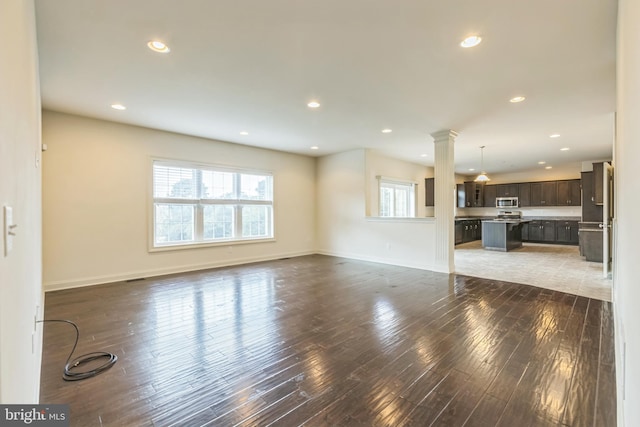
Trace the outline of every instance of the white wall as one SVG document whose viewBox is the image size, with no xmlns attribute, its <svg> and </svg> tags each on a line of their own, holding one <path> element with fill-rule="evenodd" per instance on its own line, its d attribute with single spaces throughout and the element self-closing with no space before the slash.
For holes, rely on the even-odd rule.
<svg viewBox="0 0 640 427">
<path fill-rule="evenodd" d="M 14 223 L 18 225 L 12 251 L 6 257 L 3 250 L 4 237 L 0 236 L 0 403 L 38 403 L 39 389 L 42 331 L 42 327 L 38 326 L 33 339 L 35 347 L 32 351 L 32 337 L 36 307 L 42 307 L 41 230 L 41 171 L 35 161 L 40 161 L 40 101 L 34 9 L 33 0 L 6 0 L 0 2 L 0 38 L 6 42 L 0 51 L 0 210 L 4 204 L 13 207 Z"/>
<path fill-rule="evenodd" d="M 617 139 L 614 152 L 614 172 L 616 203 L 616 221 L 614 225 L 615 244 L 614 255 L 614 280 L 613 291 L 616 337 L 616 366 L 618 393 L 618 415 L 619 425 L 640 426 L 640 342 L 640 333 L 637 328 L 640 323 L 640 290 L 638 262 L 638 250 L 640 239 L 640 225 L 638 219 L 640 208 L 640 201 L 638 197 L 638 162 L 640 158 L 640 68 L 640 3 L 636 0 L 619 0 L 618 7 L 617 97 Z"/>
<path fill-rule="evenodd" d="M 360 149 L 320 158 L 317 165 L 317 207 L 318 252 L 324 254 L 425 269 L 434 269 L 434 245 L 435 227 L 433 219 L 420 218 L 408 219 L 379 219 L 366 216 L 366 194 L 375 179 L 375 173 L 371 169 L 367 175 L 367 150 Z M 383 158 L 375 158 L 377 164 Z"/>
<path fill-rule="evenodd" d="M 43 184 L 44 279 L 45 289 L 57 289 L 141 277 L 313 253 L 315 246 L 315 160 L 309 157 L 203 139 L 143 128 L 45 111 L 43 115 L 43 142 L 49 146 L 44 155 Z M 148 248 L 151 157 L 159 157 L 272 171 L 274 175 L 274 201 L 276 242 L 244 244 L 149 253 Z"/>
<path fill-rule="evenodd" d="M 418 164 L 387 157 L 377 151 L 369 149 L 365 150 L 366 156 L 366 215 L 371 216 L 379 216 L 379 189 L 377 176 L 381 176 L 416 182 L 416 217 L 433 217 L 434 213 L 434 207 L 425 207 L 425 178 L 429 178 L 434 176 L 434 168 Z"/>
</svg>

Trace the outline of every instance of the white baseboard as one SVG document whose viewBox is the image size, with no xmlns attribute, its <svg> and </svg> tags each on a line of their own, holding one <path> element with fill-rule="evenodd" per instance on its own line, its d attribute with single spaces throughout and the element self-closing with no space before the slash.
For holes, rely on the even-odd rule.
<svg viewBox="0 0 640 427">
<path fill-rule="evenodd" d="M 363 261 L 372 262 L 403 267 L 432 271 L 437 271 L 433 265 L 429 264 L 413 263 L 409 263 L 397 260 L 353 253 L 337 252 L 326 250 L 317 250 L 316 253 L 318 254 L 330 256 L 346 258 Z"/>
<path fill-rule="evenodd" d="M 136 279 L 180 273 L 230 266 L 246 264 L 257 262 L 268 261 L 291 257 L 311 255 L 316 251 L 302 251 L 300 252 L 295 252 L 276 254 L 269 254 L 268 256 L 241 258 L 230 260 L 197 264 L 174 266 L 162 268 L 143 270 L 126 272 L 121 274 L 87 277 L 71 280 L 45 282 L 43 285 L 45 292 L 89 286 L 97 285 L 128 280 Z"/>
</svg>

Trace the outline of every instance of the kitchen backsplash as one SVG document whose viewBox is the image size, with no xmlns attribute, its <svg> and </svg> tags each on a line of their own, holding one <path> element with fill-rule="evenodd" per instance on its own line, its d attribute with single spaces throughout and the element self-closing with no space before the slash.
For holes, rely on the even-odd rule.
<svg viewBox="0 0 640 427">
<path fill-rule="evenodd" d="M 570 207 L 550 207 L 546 208 L 538 207 L 525 207 L 514 209 L 522 212 L 522 216 L 527 217 L 543 217 L 547 216 L 552 217 L 581 217 L 581 206 L 572 206 Z M 456 217 L 469 216 L 497 216 L 499 209 L 495 208 L 456 208 Z"/>
</svg>

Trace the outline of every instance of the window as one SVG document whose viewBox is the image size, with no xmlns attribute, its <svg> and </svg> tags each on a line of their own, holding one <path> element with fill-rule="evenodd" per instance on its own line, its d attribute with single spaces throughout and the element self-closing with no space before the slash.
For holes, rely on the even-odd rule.
<svg viewBox="0 0 640 427">
<path fill-rule="evenodd" d="M 269 174 L 247 171 L 230 170 L 209 166 L 184 164 L 167 161 L 153 161 L 153 247 L 200 244 L 244 240 L 266 239 L 273 238 L 273 177 Z"/>
<path fill-rule="evenodd" d="M 415 217 L 415 183 L 411 182 L 400 181 L 382 177 L 378 177 L 379 181 L 379 216 L 384 217 Z"/>
</svg>

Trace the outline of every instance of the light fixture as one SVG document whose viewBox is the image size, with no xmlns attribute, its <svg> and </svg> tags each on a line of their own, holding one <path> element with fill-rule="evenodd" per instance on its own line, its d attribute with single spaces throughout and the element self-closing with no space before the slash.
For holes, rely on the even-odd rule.
<svg viewBox="0 0 640 427">
<path fill-rule="evenodd" d="M 307 106 L 310 108 L 316 108 L 320 107 L 320 103 L 316 101 L 312 101 L 307 104 Z"/>
<path fill-rule="evenodd" d="M 162 41 L 156 40 L 152 40 L 147 43 L 147 46 L 153 51 L 159 53 L 166 53 L 170 52 L 170 48 L 164 43 Z"/>
<path fill-rule="evenodd" d="M 317 150 L 320 148 L 317 146 L 313 146 L 309 148 L 312 150 Z"/>
<path fill-rule="evenodd" d="M 421 157 L 424 157 L 422 158 L 429 156 L 426 154 L 421 154 L 420 158 Z"/>
<path fill-rule="evenodd" d="M 548 170 L 552 169 L 552 166 L 547 166 L 544 168 Z"/>
<path fill-rule="evenodd" d="M 525 100 L 525 97 L 523 96 L 517 96 L 510 99 L 511 104 L 512 103 L 517 103 L 521 102 Z"/>
<path fill-rule="evenodd" d="M 564 147 L 559 150 L 561 151 L 568 151 L 571 149 L 568 147 Z"/>
<path fill-rule="evenodd" d="M 538 163 L 539 165 L 543 165 L 546 164 L 546 161 L 539 161 Z"/>
<path fill-rule="evenodd" d="M 384 130 L 383 128 L 381 132 L 384 133 L 391 133 L 392 131 L 392 129 L 386 128 Z"/>
<path fill-rule="evenodd" d="M 467 170 L 471 172 L 475 171 L 475 168 L 470 168 Z"/>
<path fill-rule="evenodd" d="M 560 137 L 560 134 L 554 133 L 556 134 L 552 134 L 548 137 L 552 138 L 556 138 Z"/>
<path fill-rule="evenodd" d="M 249 132 L 247 131 L 240 131 L 239 134 L 245 136 L 249 135 Z"/>
<path fill-rule="evenodd" d="M 490 181 L 489 177 L 487 176 L 485 170 L 484 172 L 483 159 L 483 151 L 485 147 L 486 146 L 481 146 L 481 168 L 482 172 L 476 177 L 474 181 L 477 182 L 485 182 Z"/>
<path fill-rule="evenodd" d="M 126 106 L 125 106 L 121 104 L 112 104 L 111 107 L 113 109 L 123 111 L 121 110 L 126 110 Z"/>
<path fill-rule="evenodd" d="M 472 35 L 472 36 L 467 37 L 459 44 L 464 48 L 468 48 L 476 46 L 480 43 L 482 39 L 481 37 L 476 35 Z"/>
</svg>

